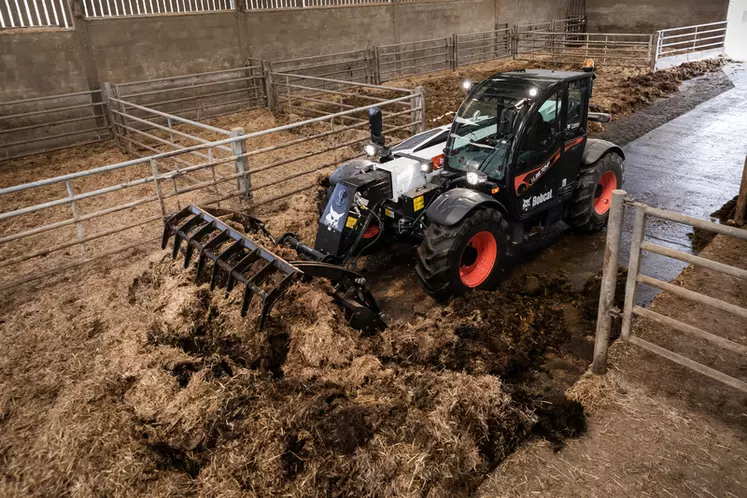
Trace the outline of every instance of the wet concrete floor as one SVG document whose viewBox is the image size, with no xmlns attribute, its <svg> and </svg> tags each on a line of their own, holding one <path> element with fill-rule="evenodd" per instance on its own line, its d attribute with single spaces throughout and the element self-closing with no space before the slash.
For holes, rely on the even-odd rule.
<svg viewBox="0 0 747 498">
<path fill-rule="evenodd" d="M 622 144 L 626 155 L 624 188 L 632 198 L 653 206 L 704 219 L 737 194 L 747 149 L 747 64 L 728 64 L 724 71 L 685 83 L 678 94 L 656 102 L 648 108 L 613 125 L 603 136 Z M 521 246 L 511 274 L 538 273 L 560 270 L 567 273 L 578 288 L 602 267 L 606 233 L 583 235 L 572 232 L 560 222 Z M 407 319 L 412 313 L 434 305 L 417 283 L 412 249 L 392 247 L 390 253 L 374 258 L 367 264 L 366 273 L 386 315 L 392 320 Z M 688 226 L 650 219 L 646 232 L 646 240 L 683 251 L 692 252 Z M 666 281 L 674 279 L 685 266 L 682 262 L 650 254 L 643 254 L 642 273 Z M 620 264 L 627 267 L 632 225 L 632 211 L 626 215 Z M 642 287 L 638 294 L 639 305 L 651 302 L 655 290 Z M 629 138 L 640 136 L 626 144 Z"/>
</svg>

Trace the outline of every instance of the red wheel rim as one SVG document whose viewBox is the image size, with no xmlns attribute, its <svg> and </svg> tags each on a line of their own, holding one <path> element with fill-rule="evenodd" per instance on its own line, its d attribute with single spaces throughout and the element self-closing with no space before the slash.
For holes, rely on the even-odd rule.
<svg viewBox="0 0 747 498">
<path fill-rule="evenodd" d="M 481 231 L 474 235 L 469 241 L 460 258 L 459 273 L 462 283 L 469 288 L 475 288 L 484 283 L 491 273 L 496 262 L 498 250 L 498 245 L 494 236 L 490 231 Z"/>
<path fill-rule="evenodd" d="M 363 234 L 362 237 L 364 239 L 370 239 L 376 237 L 380 232 L 380 228 L 376 225 L 369 225 L 369 226 Z"/>
<path fill-rule="evenodd" d="M 607 171 L 600 179 L 597 185 L 594 198 L 594 210 L 599 215 L 603 215 L 607 213 L 610 207 L 612 196 L 612 192 L 617 189 L 617 177 L 613 171 Z"/>
</svg>

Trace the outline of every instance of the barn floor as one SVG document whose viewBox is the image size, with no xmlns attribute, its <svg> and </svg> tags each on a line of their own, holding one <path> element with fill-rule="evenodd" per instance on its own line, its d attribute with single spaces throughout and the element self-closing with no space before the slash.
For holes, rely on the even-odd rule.
<svg viewBox="0 0 747 498">
<path fill-rule="evenodd" d="M 253 323 L 238 318 L 236 296 L 225 298 L 191 282 L 190 275 L 149 247 L 127 261 L 104 261 L 8 296 L 0 309 L 0 348 L 6 352 L 0 360 L 0 495 L 180 495 L 321 496 L 332 486 L 351 495 L 412 496 L 467 496 L 482 483 L 485 496 L 545 493 L 547 489 L 532 487 L 535 476 L 556 476 L 541 465 L 551 466 L 564 476 L 584 476 L 582 462 L 566 456 L 571 452 L 588 455 L 579 444 L 601 449 L 600 459 L 617 460 L 607 452 L 625 436 L 592 445 L 616 409 L 616 420 L 631 422 L 630 412 L 651 406 L 670 418 L 651 419 L 681 428 L 683 414 L 658 400 L 627 378 L 612 377 L 616 396 L 628 393 L 623 401 L 608 403 L 577 388 L 579 403 L 566 401 L 562 395 L 583 373 L 590 357 L 596 294 L 593 278 L 585 290 L 580 288 L 596 262 L 563 259 L 575 247 L 599 247 L 603 236 L 585 240 L 560 235 L 560 252 L 539 242 L 532 258 L 496 292 L 477 294 L 442 308 L 423 295 L 412 275 L 411 249 L 401 248 L 368 261 L 366 271 L 392 325 L 381 336 L 363 337 L 341 324 L 336 309 L 317 286 L 299 286 L 278 306 L 269 331 L 258 334 Z M 598 106 L 610 110 L 620 95 L 633 95 L 618 112 L 624 116 L 675 90 L 682 79 L 710 69 L 706 66 L 663 77 L 656 91 L 639 99 L 631 89 L 642 84 L 638 73 L 617 79 L 623 85 L 604 101 L 605 75 L 599 77 Z M 265 213 L 274 231 L 297 230 L 308 240 L 317 214 L 314 192 L 297 196 Z M 424 84 L 429 112 L 455 109 L 460 79 L 498 70 L 483 66 L 450 74 L 454 81 L 438 83 L 441 76 L 411 78 L 401 84 Z M 704 448 L 717 458 L 734 441 L 719 439 Z M 662 455 L 654 455 L 639 470 L 654 475 Z M 579 495 L 558 484 L 548 496 Z M 634 481 L 619 481 L 629 495 L 639 494 Z M 558 455 L 573 465 L 573 473 L 560 465 Z M 690 439 L 697 445 L 704 433 L 695 431 Z M 573 441 L 589 424 L 589 436 Z M 519 447 L 493 475 L 489 472 Z M 727 479 L 723 489 L 738 494 Z M 564 269 L 572 277 L 549 272 Z M 734 463 L 744 456 L 734 449 Z M 443 110 L 428 103 L 443 101 Z M 591 414 L 585 421 L 581 405 Z M 578 267 L 588 273 L 580 280 Z"/>
</svg>

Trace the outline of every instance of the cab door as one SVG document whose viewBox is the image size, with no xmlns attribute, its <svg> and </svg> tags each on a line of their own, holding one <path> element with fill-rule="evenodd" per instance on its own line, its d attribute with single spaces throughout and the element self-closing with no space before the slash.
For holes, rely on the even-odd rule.
<svg viewBox="0 0 747 498">
<path fill-rule="evenodd" d="M 581 165 L 587 136 L 589 95 L 590 77 L 569 82 L 567 92 L 564 121 L 564 133 L 563 158 L 560 168 L 562 174 L 560 181 L 560 197 L 564 200 L 572 195 L 573 189 L 573 183 L 578 176 L 578 171 Z"/>
<path fill-rule="evenodd" d="M 513 188 L 518 203 L 517 210 L 521 218 L 527 218 L 552 206 L 559 202 L 559 187 L 561 180 L 558 168 L 563 159 L 564 148 L 566 140 L 565 127 L 566 90 L 568 85 L 562 84 L 545 99 L 530 115 L 518 149 L 513 176 Z"/>
</svg>

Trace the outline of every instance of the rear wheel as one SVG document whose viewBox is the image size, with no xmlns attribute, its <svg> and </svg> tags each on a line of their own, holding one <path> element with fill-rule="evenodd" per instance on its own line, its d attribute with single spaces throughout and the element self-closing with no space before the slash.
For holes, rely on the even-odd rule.
<svg viewBox="0 0 747 498">
<path fill-rule="evenodd" d="M 418 250 L 417 273 L 422 284 L 427 293 L 439 300 L 446 300 L 454 295 L 462 294 L 473 289 L 487 289 L 493 287 L 500 278 L 507 240 L 508 226 L 500 212 L 493 209 L 479 209 L 455 225 L 447 227 L 436 223 L 431 223 Z"/>
<path fill-rule="evenodd" d="M 594 164 L 582 169 L 576 188 L 574 192 L 570 209 L 565 221 L 571 226 L 579 230 L 587 232 L 593 232 L 601 230 L 607 223 L 612 197 L 612 192 L 616 189 L 621 188 L 623 183 L 623 174 L 622 159 L 618 154 L 608 153 Z"/>
</svg>

